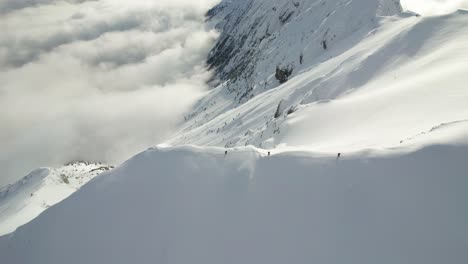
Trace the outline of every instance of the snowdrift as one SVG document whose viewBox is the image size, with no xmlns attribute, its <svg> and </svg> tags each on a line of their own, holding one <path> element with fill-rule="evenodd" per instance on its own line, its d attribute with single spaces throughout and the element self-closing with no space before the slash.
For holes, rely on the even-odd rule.
<svg viewBox="0 0 468 264">
<path fill-rule="evenodd" d="M 343 153 L 340 159 L 315 153 L 299 152 L 280 153 L 270 156 L 254 148 L 230 149 L 225 157 L 224 149 L 187 147 L 151 149 L 138 155 L 114 170 L 100 175 L 64 201 L 52 207 L 31 222 L 10 235 L 0 238 L 0 259 L 2 263 L 68 264 L 79 263 L 161 263 L 198 263 L 202 264 L 235 263 L 266 263 L 270 264 L 303 263 L 393 264 L 398 263 L 425 264 L 463 264 L 468 262 L 468 209 L 466 205 L 468 181 L 467 145 L 431 146 L 411 153 L 396 152 Z"/>
</svg>

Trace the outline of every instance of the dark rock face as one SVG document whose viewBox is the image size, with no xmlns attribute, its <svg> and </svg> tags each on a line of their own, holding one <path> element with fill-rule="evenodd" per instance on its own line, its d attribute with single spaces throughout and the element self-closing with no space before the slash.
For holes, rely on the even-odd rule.
<svg viewBox="0 0 468 264">
<path fill-rule="evenodd" d="M 254 38 L 257 34 L 257 27 L 264 17 L 257 17 L 250 26 L 245 31 L 246 27 L 240 28 L 239 25 L 244 24 L 251 23 L 251 19 L 247 16 L 247 10 L 251 9 L 253 4 L 253 0 L 240 0 L 234 4 L 227 2 L 223 2 L 208 12 L 207 16 L 209 20 L 216 23 L 216 29 L 221 32 L 220 38 L 215 46 L 210 53 L 207 62 L 211 70 L 214 70 L 217 79 L 222 82 L 230 81 L 226 88 L 228 94 L 235 94 L 235 98 L 239 103 L 247 101 L 252 97 L 253 87 L 251 77 L 254 73 L 258 52 L 255 48 L 261 40 Z"/>
<path fill-rule="evenodd" d="M 291 66 L 285 67 L 283 68 L 279 66 L 277 66 L 276 69 L 275 77 L 279 82 L 281 84 L 285 83 L 290 79 L 288 78 L 292 75 L 293 69 Z"/>
<path fill-rule="evenodd" d="M 286 3 L 287 8 L 283 7 L 266 8 L 272 3 L 265 4 L 261 1 L 249 0 L 240 0 L 236 3 L 228 2 L 223 2 L 208 12 L 207 16 L 210 22 L 216 23 L 216 28 L 221 34 L 217 43 L 210 53 L 207 62 L 209 66 L 216 74 L 216 78 L 222 82 L 230 81 L 226 87 L 227 94 L 234 94 L 236 99 L 240 103 L 247 101 L 255 95 L 254 86 L 259 83 L 254 76 L 257 71 L 257 62 L 263 58 L 261 46 L 266 43 L 270 43 L 275 40 L 274 32 L 280 27 L 287 23 L 294 17 L 296 10 L 300 7 L 299 3 Z M 282 68 L 275 72 L 275 65 L 271 65 L 270 74 L 275 75 L 280 83 L 286 82 L 292 73 L 292 69 L 288 68 Z M 267 20 L 276 18 L 276 26 Z"/>
</svg>

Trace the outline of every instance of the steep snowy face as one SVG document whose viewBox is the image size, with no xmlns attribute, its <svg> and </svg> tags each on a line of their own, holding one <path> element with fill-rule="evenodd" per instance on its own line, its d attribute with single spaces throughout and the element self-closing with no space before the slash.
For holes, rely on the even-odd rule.
<svg viewBox="0 0 468 264">
<path fill-rule="evenodd" d="M 327 51 L 334 47 L 336 43 L 343 41 L 358 31 L 363 35 L 376 26 L 378 16 L 390 16 L 400 13 L 402 9 L 399 1 L 391 0 L 300 0 L 290 1 L 278 0 L 274 1 L 252 0 L 242 1 L 224 1 L 208 13 L 211 21 L 217 22 L 217 27 L 221 33 L 219 41 L 210 54 L 208 63 L 217 70 L 217 77 L 222 81 L 229 81 L 225 88 L 228 92 L 235 95 L 235 99 L 240 103 L 247 101 L 263 90 L 275 87 L 291 78 L 304 69 L 327 58 Z M 360 40 L 356 38 L 348 41 L 355 42 Z"/>
<path fill-rule="evenodd" d="M 422 17 L 412 13 L 402 13 L 392 16 L 380 16 L 399 13 L 400 6 L 393 1 L 380 2 L 352 1 L 330 8 L 331 3 L 342 3 L 334 1 L 301 2 L 297 5 L 292 2 L 264 2 L 248 1 L 238 5 L 228 2 L 211 11 L 212 19 L 220 18 L 218 26 L 223 33 L 210 58 L 212 63 L 218 67 L 218 76 L 223 82 L 200 100 L 187 120 L 169 143 L 223 146 L 227 147 L 249 145 L 265 148 L 288 147 L 313 149 L 317 151 L 334 152 L 353 151 L 372 148 L 393 148 L 415 143 L 424 145 L 450 142 L 467 131 L 468 109 L 468 92 L 465 85 L 467 81 L 468 53 L 464 52 L 468 44 L 468 16 L 466 11 L 435 17 Z M 284 9 L 289 12 L 284 23 L 278 20 Z M 264 32 L 271 32 L 266 38 Z"/>
</svg>

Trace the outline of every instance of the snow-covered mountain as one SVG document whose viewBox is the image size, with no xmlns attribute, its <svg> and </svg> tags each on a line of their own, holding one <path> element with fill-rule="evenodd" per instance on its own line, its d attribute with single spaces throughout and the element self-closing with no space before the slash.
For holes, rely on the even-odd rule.
<svg viewBox="0 0 468 264">
<path fill-rule="evenodd" d="M 193 108 L 172 138 L 165 144 L 148 150 L 79 188 L 94 176 L 111 168 L 100 164 L 75 165 L 58 169 L 40 169 L 0 193 L 0 231 L 6 233 L 27 222 L 48 207 L 79 190 L 12 233 L 0 238 L 0 262 L 29 264 L 80 263 L 269 263 L 391 264 L 396 263 L 429 264 L 449 263 L 460 264 L 468 262 L 468 211 L 466 206 L 468 182 L 468 95 L 466 70 L 468 65 L 468 12 L 462 10 L 443 16 L 426 17 L 402 10 L 399 2 L 394 0 L 225 0 L 207 13 L 209 23 L 220 31 L 220 38 L 207 59 L 216 76 L 212 83 L 218 83 Z"/>
<path fill-rule="evenodd" d="M 367 32 L 377 27 L 378 17 L 396 15 L 400 13 L 402 9 L 399 2 L 386 0 L 363 0 L 345 1 L 341 0 L 317 1 L 302 0 L 292 1 L 271 1 L 252 0 L 248 1 L 227 1 L 209 12 L 209 16 L 221 33 L 218 43 L 212 51 L 208 60 L 209 64 L 217 70 L 218 76 L 222 81 L 230 81 L 227 86 L 227 90 L 231 93 L 235 93 L 235 98 L 240 102 L 246 101 L 267 89 L 278 86 L 283 81 L 270 78 L 276 73 L 276 68 L 292 70 L 290 77 L 284 77 L 284 81 L 312 65 L 328 58 L 327 50 L 331 50 L 344 40 L 348 40 L 345 47 L 351 47 L 356 42 L 361 40 Z M 354 41 L 348 38 L 354 35 Z"/>
<path fill-rule="evenodd" d="M 93 178 L 103 172 L 110 170 L 112 167 L 104 164 L 100 164 L 83 162 L 75 162 L 59 168 L 41 168 L 32 172 L 14 184 L 5 187 L 0 190 L 0 235 L 2 235 L 13 232 L 16 228 L 32 220 L 45 210 L 68 197 Z"/>
<path fill-rule="evenodd" d="M 468 114 L 468 96 L 466 72 L 468 65 L 468 12 L 461 10 L 449 15 L 434 17 L 422 17 L 412 13 L 401 13 L 399 4 L 394 1 L 355 0 L 351 1 L 253 1 L 227 1 L 210 12 L 211 19 L 223 32 L 208 61 L 217 69 L 220 85 L 201 100 L 171 143 L 223 146 L 253 145 L 264 148 L 287 147 L 295 148 L 300 147 L 327 152 L 342 152 L 373 148 L 397 147 L 415 142 L 430 144 L 447 141 L 461 133 L 466 133 Z M 293 70 L 285 83 L 277 78 L 285 75 L 283 70 Z M 283 22 L 284 13 L 288 18 Z M 432 133 L 435 127 L 438 133 Z"/>
</svg>

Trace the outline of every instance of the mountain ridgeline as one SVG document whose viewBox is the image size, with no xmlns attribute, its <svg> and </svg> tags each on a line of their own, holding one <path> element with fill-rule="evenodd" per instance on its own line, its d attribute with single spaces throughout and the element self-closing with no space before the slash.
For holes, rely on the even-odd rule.
<svg viewBox="0 0 468 264">
<path fill-rule="evenodd" d="M 308 146 L 326 151 L 339 152 L 349 149 L 392 147 L 441 125 L 466 120 L 465 89 L 466 53 L 456 52 L 466 48 L 468 31 L 468 13 L 462 10 L 442 16 L 425 17 L 402 9 L 399 0 L 271 0 L 243 0 L 231 1 L 225 0 L 207 13 L 208 23 L 219 31 L 220 35 L 207 60 L 208 64 L 215 73 L 216 86 L 197 102 L 174 137 L 169 140 L 172 145 L 191 144 L 230 147 L 251 145 L 262 148 L 276 148 L 280 146 Z M 355 131 L 350 137 L 349 129 Z"/>
<path fill-rule="evenodd" d="M 244 263 L 249 264 L 319 263 L 340 264 L 413 264 L 468 263 L 468 209 L 467 205 L 468 172 L 468 95 L 467 82 L 468 12 L 460 11 L 442 16 L 426 17 L 403 11 L 398 1 L 390 0 L 225 0 L 208 12 L 208 21 L 220 31 L 220 38 L 207 59 L 219 83 L 200 98 L 170 139 L 135 156 L 116 168 L 100 164 L 76 163 L 60 169 L 42 169 L 0 192 L 0 212 L 4 212 L 3 230 L 12 234 L 0 236 L 0 263 L 35 264 L 129 263 L 192 264 Z M 66 190 L 62 197 L 50 197 L 59 190 Z M 80 189 L 68 197 L 72 188 Z"/>
<path fill-rule="evenodd" d="M 208 63 L 216 72 L 216 77 L 223 82 L 229 81 L 225 88 L 229 94 L 235 94 L 235 99 L 240 103 L 244 102 L 267 89 L 276 87 L 303 70 L 330 57 L 329 50 L 337 46 L 341 42 L 356 42 L 361 39 L 355 36 L 351 39 L 348 38 L 359 31 L 363 37 L 378 24 L 378 17 L 397 15 L 403 10 L 398 0 L 317 0 L 313 1 L 305 0 L 286 1 L 280 0 L 269 1 L 257 0 L 242 0 L 240 1 L 223 1 L 207 13 L 209 19 L 221 33 L 219 40 L 209 55 Z"/>
</svg>

